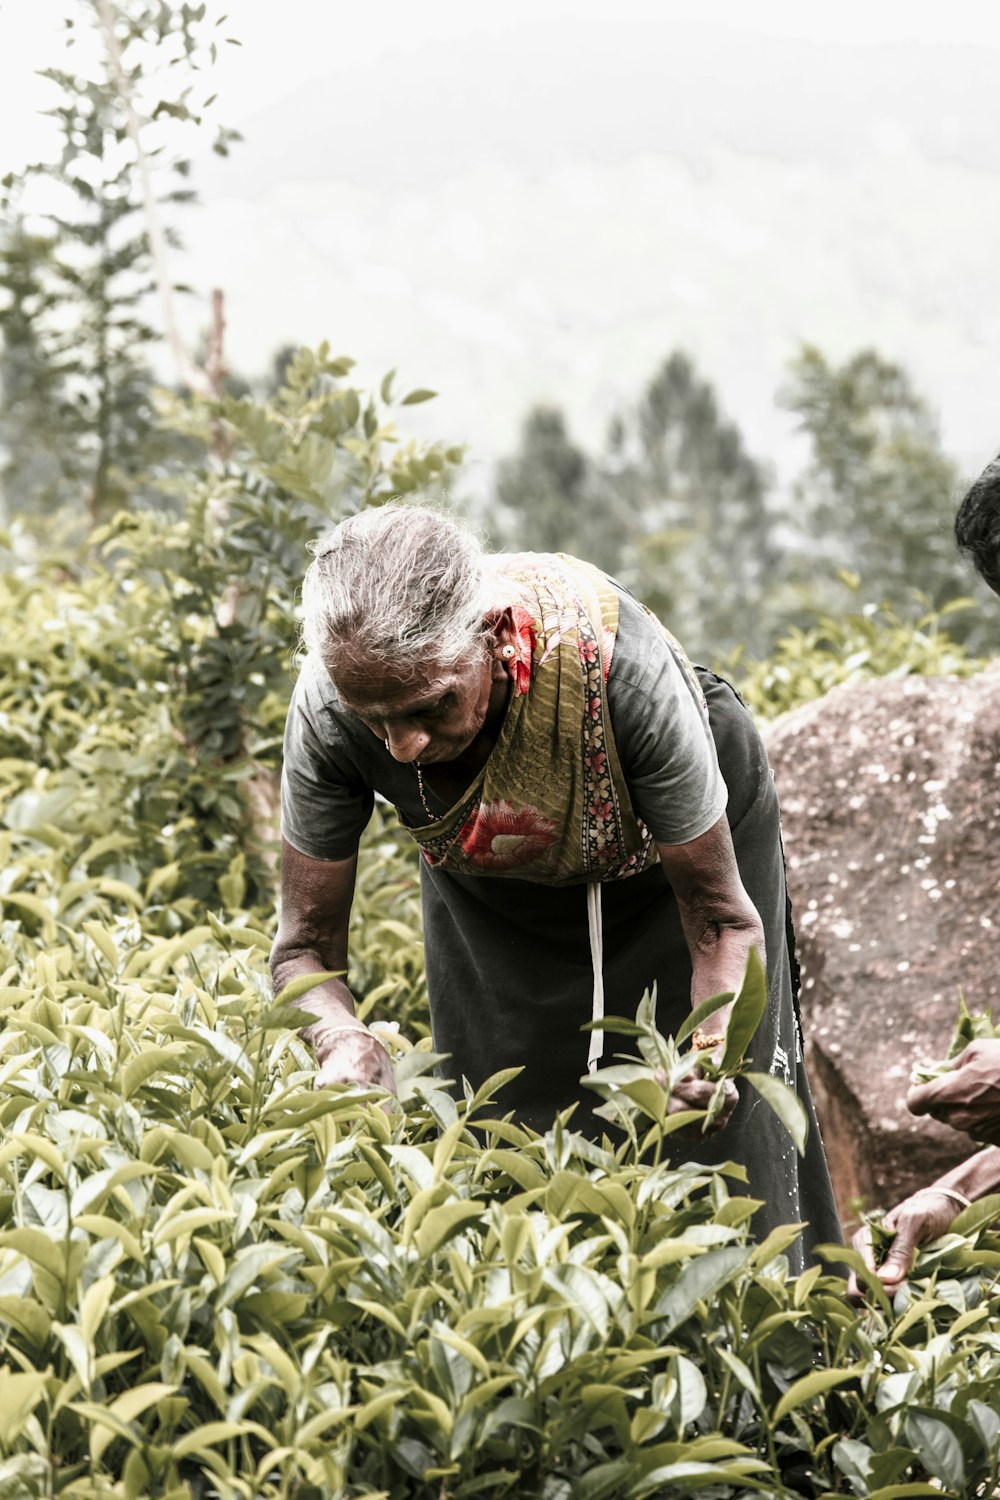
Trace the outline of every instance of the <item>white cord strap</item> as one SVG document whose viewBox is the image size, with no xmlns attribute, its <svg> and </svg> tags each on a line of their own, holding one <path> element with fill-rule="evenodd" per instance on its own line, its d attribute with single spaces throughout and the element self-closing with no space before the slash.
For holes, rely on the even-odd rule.
<svg viewBox="0 0 1000 1500">
<path fill-rule="evenodd" d="M 601 888 L 600 882 L 592 882 L 587 884 L 587 901 L 588 923 L 593 973 L 592 1021 L 597 1022 L 603 1019 L 605 1012 L 603 973 L 603 938 Z M 591 1033 L 588 1061 L 588 1072 L 594 1072 L 603 1056 L 604 1046 L 604 1029 L 595 1029 Z"/>
</svg>

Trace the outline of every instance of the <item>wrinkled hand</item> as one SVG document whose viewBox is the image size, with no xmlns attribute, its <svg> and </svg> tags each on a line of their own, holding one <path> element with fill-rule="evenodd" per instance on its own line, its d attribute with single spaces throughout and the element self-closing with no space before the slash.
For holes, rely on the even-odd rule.
<svg viewBox="0 0 1000 1500">
<path fill-rule="evenodd" d="M 312 1039 L 320 1066 L 315 1079 L 315 1088 L 333 1084 L 352 1083 L 383 1088 L 395 1095 L 396 1089 L 390 1060 L 387 1051 L 366 1026 L 360 1023 L 352 1030 L 335 1030 L 325 1037 L 321 1028 L 315 1028 Z"/>
<path fill-rule="evenodd" d="M 707 1109 L 717 1089 L 717 1080 L 707 1078 L 696 1072 L 679 1081 L 674 1087 L 669 1099 L 668 1114 L 675 1114 L 685 1111 Z M 705 1128 L 700 1120 L 678 1130 L 677 1134 L 683 1138 L 716 1133 L 723 1129 L 731 1117 L 739 1100 L 739 1094 L 732 1079 L 726 1079 L 721 1108 Z M 658 1082 L 666 1087 L 666 1076 L 658 1070 L 656 1076 Z"/>
<path fill-rule="evenodd" d="M 961 1210 L 954 1200 L 928 1187 L 904 1201 L 887 1214 L 882 1222 L 884 1230 L 896 1233 L 881 1265 L 876 1265 L 868 1225 L 863 1225 L 853 1237 L 853 1247 L 861 1253 L 867 1266 L 882 1282 L 888 1296 L 892 1298 L 903 1284 L 913 1265 L 917 1249 L 944 1234 Z M 855 1301 L 863 1300 L 867 1291 L 855 1273 L 851 1271 L 847 1289 L 848 1296 Z"/>
<path fill-rule="evenodd" d="M 907 1096 L 907 1107 L 916 1115 L 928 1115 L 956 1129 L 969 1133 L 975 1140 L 995 1145 L 1000 1144 L 1000 1040 L 976 1039 L 958 1055 L 951 1070 L 930 1082 L 913 1086 Z"/>
<path fill-rule="evenodd" d="M 683 1110 L 707 1108 L 717 1088 L 717 1081 L 695 1075 L 679 1082 L 672 1092 L 667 1113 L 676 1113 Z M 691 1127 L 692 1132 L 711 1134 L 721 1131 L 728 1123 L 739 1101 L 738 1091 L 733 1080 L 726 1078 L 724 1086 L 721 1107 L 713 1118 L 704 1127 L 700 1124 Z"/>
</svg>

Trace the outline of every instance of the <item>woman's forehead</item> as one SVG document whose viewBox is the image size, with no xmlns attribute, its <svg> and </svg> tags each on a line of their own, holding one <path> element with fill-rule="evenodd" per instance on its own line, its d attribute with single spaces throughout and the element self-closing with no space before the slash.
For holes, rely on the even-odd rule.
<svg viewBox="0 0 1000 1500">
<path fill-rule="evenodd" d="M 445 694 L 459 685 L 470 672 L 469 664 L 429 663 L 418 673 L 357 658 L 339 660 L 331 675 L 342 704 L 353 711 L 384 717 L 412 715 L 431 707 Z"/>
</svg>

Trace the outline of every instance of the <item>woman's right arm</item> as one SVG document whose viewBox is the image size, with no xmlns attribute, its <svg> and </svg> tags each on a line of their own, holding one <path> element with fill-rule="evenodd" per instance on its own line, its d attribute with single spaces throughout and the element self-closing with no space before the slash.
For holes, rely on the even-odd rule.
<svg viewBox="0 0 1000 1500">
<path fill-rule="evenodd" d="M 357 854 L 342 860 L 317 860 L 304 855 L 283 839 L 280 924 L 270 960 L 275 995 L 292 980 L 303 975 L 332 971 L 347 976 L 348 928 L 356 876 Z M 396 1092 L 388 1052 L 355 1014 L 354 1001 L 344 978 L 335 978 L 313 988 L 298 1003 L 318 1018 L 303 1029 L 302 1035 L 314 1047 L 319 1065 L 316 1085 L 349 1082 L 379 1086 Z"/>
</svg>

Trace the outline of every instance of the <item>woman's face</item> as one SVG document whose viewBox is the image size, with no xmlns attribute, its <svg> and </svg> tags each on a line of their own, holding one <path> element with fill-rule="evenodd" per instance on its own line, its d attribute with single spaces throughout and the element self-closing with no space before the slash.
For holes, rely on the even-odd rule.
<svg viewBox="0 0 1000 1500">
<path fill-rule="evenodd" d="M 421 677 L 402 677 L 390 668 L 360 659 L 338 665 L 332 679 L 343 707 L 358 717 L 381 740 L 385 740 L 391 753 L 398 762 L 430 764 L 455 760 L 469 748 L 483 730 L 489 716 L 506 701 L 507 674 L 491 654 L 477 654 L 474 661 L 448 665 L 430 663 Z"/>
</svg>

